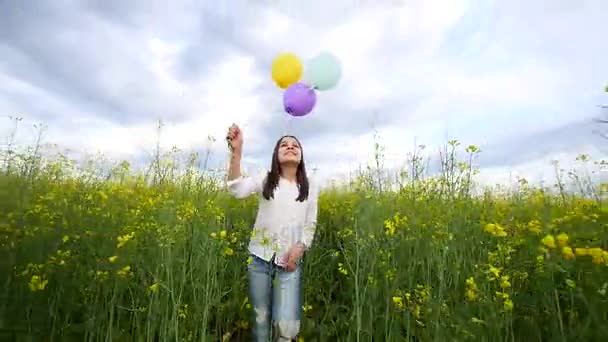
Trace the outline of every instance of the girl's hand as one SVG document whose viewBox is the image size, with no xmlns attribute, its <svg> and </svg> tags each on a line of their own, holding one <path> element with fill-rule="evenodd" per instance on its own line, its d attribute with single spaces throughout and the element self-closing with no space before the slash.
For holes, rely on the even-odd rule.
<svg viewBox="0 0 608 342">
<path fill-rule="evenodd" d="M 297 243 L 289 249 L 288 253 L 285 257 L 286 263 L 285 262 L 285 267 L 288 272 L 294 272 L 297 266 L 297 262 L 299 262 L 303 255 L 305 249 L 303 244 L 299 243 Z"/>
<path fill-rule="evenodd" d="M 235 124 L 231 124 L 233 125 L 229 127 L 228 132 L 226 138 L 228 145 L 232 152 L 240 153 L 242 151 L 243 141 L 243 135 L 241 129 Z"/>
</svg>

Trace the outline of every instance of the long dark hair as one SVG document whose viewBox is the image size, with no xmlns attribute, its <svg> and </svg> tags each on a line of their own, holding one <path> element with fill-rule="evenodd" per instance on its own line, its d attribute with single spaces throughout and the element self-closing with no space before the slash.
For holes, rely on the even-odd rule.
<svg viewBox="0 0 608 342">
<path fill-rule="evenodd" d="M 266 200 L 270 200 L 270 198 L 274 198 L 274 193 L 279 181 L 281 173 L 281 166 L 279 162 L 278 152 L 283 139 L 287 137 L 293 138 L 297 142 L 300 149 L 301 159 L 296 172 L 296 178 L 299 191 L 299 195 L 295 200 L 302 202 L 308 198 L 309 190 L 309 183 L 306 171 L 304 159 L 304 154 L 302 146 L 296 137 L 289 135 L 285 135 L 278 139 L 274 148 L 272 157 L 271 168 L 266 177 L 263 188 L 263 196 Z"/>
</svg>

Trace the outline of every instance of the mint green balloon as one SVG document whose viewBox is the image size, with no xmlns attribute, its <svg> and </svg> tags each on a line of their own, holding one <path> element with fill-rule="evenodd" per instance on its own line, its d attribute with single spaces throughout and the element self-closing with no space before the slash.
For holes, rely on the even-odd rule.
<svg viewBox="0 0 608 342">
<path fill-rule="evenodd" d="M 340 80 L 342 72 L 341 64 L 335 56 L 327 52 L 323 52 L 308 61 L 304 71 L 304 81 L 314 88 L 322 91 L 333 88 Z"/>
</svg>

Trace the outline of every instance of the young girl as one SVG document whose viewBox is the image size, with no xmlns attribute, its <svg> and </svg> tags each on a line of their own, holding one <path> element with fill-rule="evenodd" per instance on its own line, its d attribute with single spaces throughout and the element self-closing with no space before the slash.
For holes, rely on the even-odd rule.
<svg viewBox="0 0 608 342">
<path fill-rule="evenodd" d="M 294 136 L 283 136 L 277 142 L 274 148 L 270 171 L 258 176 L 242 176 L 240 172 L 240 162 L 242 154 L 243 136 L 239 127 L 233 124 L 228 131 L 227 140 L 232 151 L 227 186 L 236 198 L 245 198 L 253 194 L 259 195 L 259 207 L 249 247 L 252 261 L 248 264 L 249 298 L 254 310 L 253 333 L 256 341 L 271 341 L 271 337 L 276 334 L 280 342 L 294 340 L 299 332 L 302 303 L 301 297 L 302 259 L 304 252 L 310 248 L 315 233 L 317 214 L 318 186 L 310 183 L 306 173 L 302 147 Z"/>
</svg>

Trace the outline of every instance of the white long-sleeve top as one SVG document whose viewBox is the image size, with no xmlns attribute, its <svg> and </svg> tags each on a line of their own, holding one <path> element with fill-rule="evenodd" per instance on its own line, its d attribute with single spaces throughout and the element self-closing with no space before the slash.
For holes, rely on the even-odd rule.
<svg viewBox="0 0 608 342">
<path fill-rule="evenodd" d="M 251 239 L 249 243 L 249 252 L 254 255 L 267 261 L 271 260 L 272 256 L 276 254 L 275 263 L 281 265 L 283 262 L 282 258 L 291 246 L 299 242 L 303 243 L 306 249 L 310 248 L 315 234 L 317 218 L 319 189 L 315 181 L 309 177 L 309 194 L 307 199 L 302 202 L 296 200 L 299 194 L 297 183 L 280 178 L 278 185 L 274 192 L 274 197 L 267 201 L 262 195 L 263 183 L 267 174 L 263 173 L 255 176 L 244 176 L 227 182 L 228 189 L 237 198 L 242 199 L 255 194 L 259 197 L 259 205 Z"/>
</svg>

